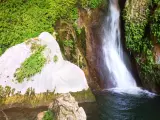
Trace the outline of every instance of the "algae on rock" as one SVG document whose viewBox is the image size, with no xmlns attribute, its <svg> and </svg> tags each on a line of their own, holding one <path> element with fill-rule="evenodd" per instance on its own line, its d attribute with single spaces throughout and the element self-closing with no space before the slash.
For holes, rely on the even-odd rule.
<svg viewBox="0 0 160 120">
<path fill-rule="evenodd" d="M 20 68 L 17 69 L 14 75 L 15 79 L 16 78 L 15 80 L 20 83 L 22 83 L 25 78 L 27 79 L 35 75 L 36 73 L 41 72 L 42 68 L 43 68 L 45 63 L 46 63 L 46 59 L 43 55 L 42 52 L 45 48 L 45 46 L 40 46 L 40 45 L 38 46 L 37 44 L 38 48 L 33 48 L 36 49 L 37 49 L 33 54 L 22 63 Z M 32 47 L 30 48 L 33 49 Z"/>
</svg>

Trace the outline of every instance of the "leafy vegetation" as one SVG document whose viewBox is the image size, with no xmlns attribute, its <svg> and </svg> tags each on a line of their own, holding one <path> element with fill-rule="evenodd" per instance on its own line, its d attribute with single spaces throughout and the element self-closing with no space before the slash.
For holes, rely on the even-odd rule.
<svg viewBox="0 0 160 120">
<path fill-rule="evenodd" d="M 85 8 L 96 8 L 101 4 L 103 0 L 80 0 L 81 4 L 82 7 Z"/>
<path fill-rule="evenodd" d="M 160 21 L 160 1 L 158 0 L 156 1 L 155 2 L 156 6 L 157 6 L 154 12 L 154 14 L 152 18 L 152 25 L 151 26 L 152 32 L 157 39 L 157 41 L 155 42 L 160 43 L 160 23 L 159 25 Z"/>
<path fill-rule="evenodd" d="M 15 89 L 11 89 L 11 87 L 7 86 L 3 88 L 0 84 L 0 104 L 2 102 L 1 99 L 5 97 L 9 97 L 10 95 L 14 95 L 15 91 Z"/>
<path fill-rule="evenodd" d="M 8 1 L 2 2 L 0 4 L 0 50 L 0 55 L 8 48 L 14 45 L 22 42 L 30 38 L 35 37 L 44 31 L 53 32 L 53 27 L 58 19 L 61 19 L 76 20 L 78 16 L 78 11 L 76 7 L 75 8 L 76 2 L 76 0 L 53 0 L 55 1 L 49 0 L 25 0 L 27 1 L 21 0 L 12 0 Z"/>
<path fill-rule="evenodd" d="M 157 66 L 155 65 L 153 53 L 153 46 L 154 44 L 152 38 L 152 32 L 158 39 L 160 27 L 159 27 L 158 21 L 159 23 L 159 14 L 156 9 L 155 12 L 154 18 L 149 16 L 151 13 L 150 9 L 153 7 L 153 1 L 149 0 L 144 0 L 142 5 L 141 6 L 139 2 L 132 4 L 128 4 L 124 12 L 125 25 L 126 41 L 126 45 L 129 51 L 130 51 L 133 53 L 138 65 L 138 69 L 142 72 L 140 72 L 140 77 L 146 82 L 150 81 L 158 83 L 160 83 L 159 76 Z M 152 25 L 151 23 L 152 20 Z"/>
<path fill-rule="evenodd" d="M 78 17 L 78 10 L 77 6 L 79 1 L 82 7 L 96 8 L 103 1 L 101 0 L 72 0 L 21 0 L 3 0 L 1 1 L 0 2 L 0 50 L 0 55 L 5 52 L 6 49 L 12 46 L 22 42 L 30 38 L 36 37 L 38 35 L 42 32 L 45 31 L 52 33 L 54 31 L 53 28 L 56 24 L 55 24 L 57 20 L 62 19 L 71 22 L 75 23 L 74 22 Z"/>
<path fill-rule="evenodd" d="M 29 78 L 42 70 L 43 67 L 46 62 L 46 58 L 43 56 L 41 52 L 44 50 L 45 46 L 39 46 L 35 52 L 28 58 L 22 63 L 21 67 L 17 69 L 14 75 L 16 79 L 17 82 L 22 83 L 25 78 Z"/>
<path fill-rule="evenodd" d="M 158 0 L 153 0 L 154 3 L 159 4 L 160 4 L 160 1 Z"/>
<path fill-rule="evenodd" d="M 28 88 L 28 89 L 24 95 L 20 94 L 20 92 L 16 92 L 15 89 L 13 89 L 10 87 L 9 86 L 3 87 L 0 84 L 0 106 L 5 105 L 7 105 L 11 103 L 13 104 L 17 104 L 21 103 L 19 104 L 25 103 L 23 104 L 30 105 L 32 107 L 38 107 L 40 103 L 41 104 L 44 103 L 45 100 L 45 103 L 50 103 L 54 101 L 52 100 L 54 100 L 61 94 L 56 94 L 53 92 L 46 91 L 45 93 L 35 94 L 34 89 L 30 88 Z M 85 90 L 80 92 L 75 93 L 71 93 L 71 95 L 77 100 L 75 101 L 82 102 L 95 102 L 95 96 L 93 95 L 91 90 L 89 88 L 86 92 Z M 54 116 L 54 113 L 53 114 Z"/>
<path fill-rule="evenodd" d="M 32 107 L 38 107 L 39 105 L 40 104 L 44 102 L 49 103 L 53 102 L 54 99 L 57 98 L 58 94 L 56 94 L 53 92 L 46 91 L 45 93 L 35 94 L 35 92 L 33 88 L 28 88 L 25 94 L 23 96 L 18 90 L 17 93 L 13 87 L 13 89 L 10 87 L 9 86 L 3 87 L 0 85 L 0 106 L 7 105 L 11 103 L 16 104 L 20 104 L 25 103 L 23 104 L 30 105 Z"/>
<path fill-rule="evenodd" d="M 145 29 L 148 22 L 149 8 L 149 3 L 145 2 L 145 5 L 144 3 L 143 8 L 138 8 L 137 8 L 136 2 L 134 5 L 129 3 L 125 9 L 124 12 L 125 25 L 126 39 L 126 44 L 128 49 L 133 52 L 139 53 L 143 51 L 143 47 L 144 44 L 148 45 L 148 41 L 147 41 L 144 39 L 143 38 L 145 34 Z M 144 12 L 140 12 L 143 11 L 140 9 L 145 9 L 145 11 Z M 134 9 L 134 13 L 133 14 L 131 13 Z M 135 4 L 136 8 L 133 7 Z M 137 6 L 139 7 L 141 5 Z M 144 49 L 147 49 L 145 48 L 144 48 Z M 138 4 L 140 3 L 137 3 Z M 145 47 L 147 46 L 144 46 Z"/>
<path fill-rule="evenodd" d="M 54 120 L 54 115 L 52 111 L 51 110 L 47 110 L 49 111 L 45 112 L 45 114 L 42 120 Z"/>
<path fill-rule="evenodd" d="M 37 50 L 41 47 L 41 45 L 36 43 L 32 43 L 31 46 L 31 51 L 33 52 Z"/>
<path fill-rule="evenodd" d="M 72 48 L 74 47 L 74 41 L 72 40 L 64 40 L 63 45 L 64 43 L 64 46 Z"/>
<path fill-rule="evenodd" d="M 92 89 L 87 89 L 89 90 L 85 90 L 78 92 L 74 93 L 76 92 L 71 92 L 70 94 L 77 100 L 75 101 L 82 102 L 95 102 L 96 100 L 94 95 L 91 90 Z"/>
</svg>

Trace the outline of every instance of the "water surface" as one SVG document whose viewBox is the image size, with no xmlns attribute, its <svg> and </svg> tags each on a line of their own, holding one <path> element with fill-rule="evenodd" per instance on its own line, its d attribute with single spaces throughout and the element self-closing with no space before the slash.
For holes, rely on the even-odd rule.
<svg viewBox="0 0 160 120">
<path fill-rule="evenodd" d="M 104 92 L 96 93 L 96 97 L 99 111 L 99 120 L 160 120 L 160 96 L 154 96 L 145 92 L 142 92 L 142 91 L 138 94 L 130 94 L 121 92 L 119 93 L 112 91 L 102 91 Z"/>
</svg>

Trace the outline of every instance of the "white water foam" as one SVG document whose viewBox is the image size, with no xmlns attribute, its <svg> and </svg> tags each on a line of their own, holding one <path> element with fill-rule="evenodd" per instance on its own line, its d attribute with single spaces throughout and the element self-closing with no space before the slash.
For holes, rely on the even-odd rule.
<svg viewBox="0 0 160 120">
<path fill-rule="evenodd" d="M 143 96 L 147 96 L 151 98 L 155 97 L 157 95 L 154 93 L 150 92 L 146 90 L 144 90 L 138 87 L 132 87 L 127 89 L 121 88 L 114 88 L 103 90 L 106 91 L 113 92 L 124 95 L 127 94 L 133 95 L 139 97 Z"/>
<path fill-rule="evenodd" d="M 103 30 L 104 30 L 103 43 L 104 41 L 103 47 L 104 57 L 105 55 L 106 66 L 108 67 L 110 78 L 111 79 L 114 86 L 114 87 L 125 88 L 135 87 L 137 86 L 135 81 L 131 74 L 128 70 L 123 60 L 123 50 L 121 44 L 120 33 L 119 20 L 120 13 L 119 12 L 118 3 L 115 3 L 115 0 L 110 0 L 109 12 L 107 17 L 106 17 Z"/>
<path fill-rule="evenodd" d="M 142 90 L 141 88 L 137 87 L 135 80 L 125 64 L 123 58 L 123 51 L 121 43 L 120 28 L 120 24 L 119 26 L 120 20 L 119 22 L 120 15 L 118 3 L 118 0 L 109 0 L 110 4 L 109 7 L 109 11 L 107 17 L 106 17 L 103 30 L 104 30 L 103 43 L 103 50 L 106 63 L 106 65 L 108 68 L 109 72 L 109 76 L 112 81 L 110 81 L 114 84 L 113 88 L 108 89 L 104 89 L 112 92 L 116 92 L 120 94 L 130 94 L 139 95 L 146 95 L 150 97 L 157 95 L 146 90 Z"/>
</svg>

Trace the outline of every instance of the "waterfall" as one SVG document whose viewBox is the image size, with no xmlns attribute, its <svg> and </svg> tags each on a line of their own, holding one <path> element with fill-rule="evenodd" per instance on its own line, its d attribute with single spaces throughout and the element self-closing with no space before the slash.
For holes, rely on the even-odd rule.
<svg viewBox="0 0 160 120">
<path fill-rule="evenodd" d="M 109 74 L 108 79 L 112 82 L 113 86 L 113 87 L 120 88 L 125 88 L 123 89 L 129 88 L 133 88 L 137 86 L 135 81 L 132 75 L 128 69 L 124 61 L 123 55 L 123 51 L 121 43 L 120 26 L 120 12 L 118 4 L 118 0 L 109 0 L 109 5 L 108 14 L 105 19 L 103 26 L 103 30 L 104 34 L 102 40 L 103 38 L 103 46 L 102 46 L 104 58 L 105 60 L 105 64 L 108 70 Z"/>
</svg>

